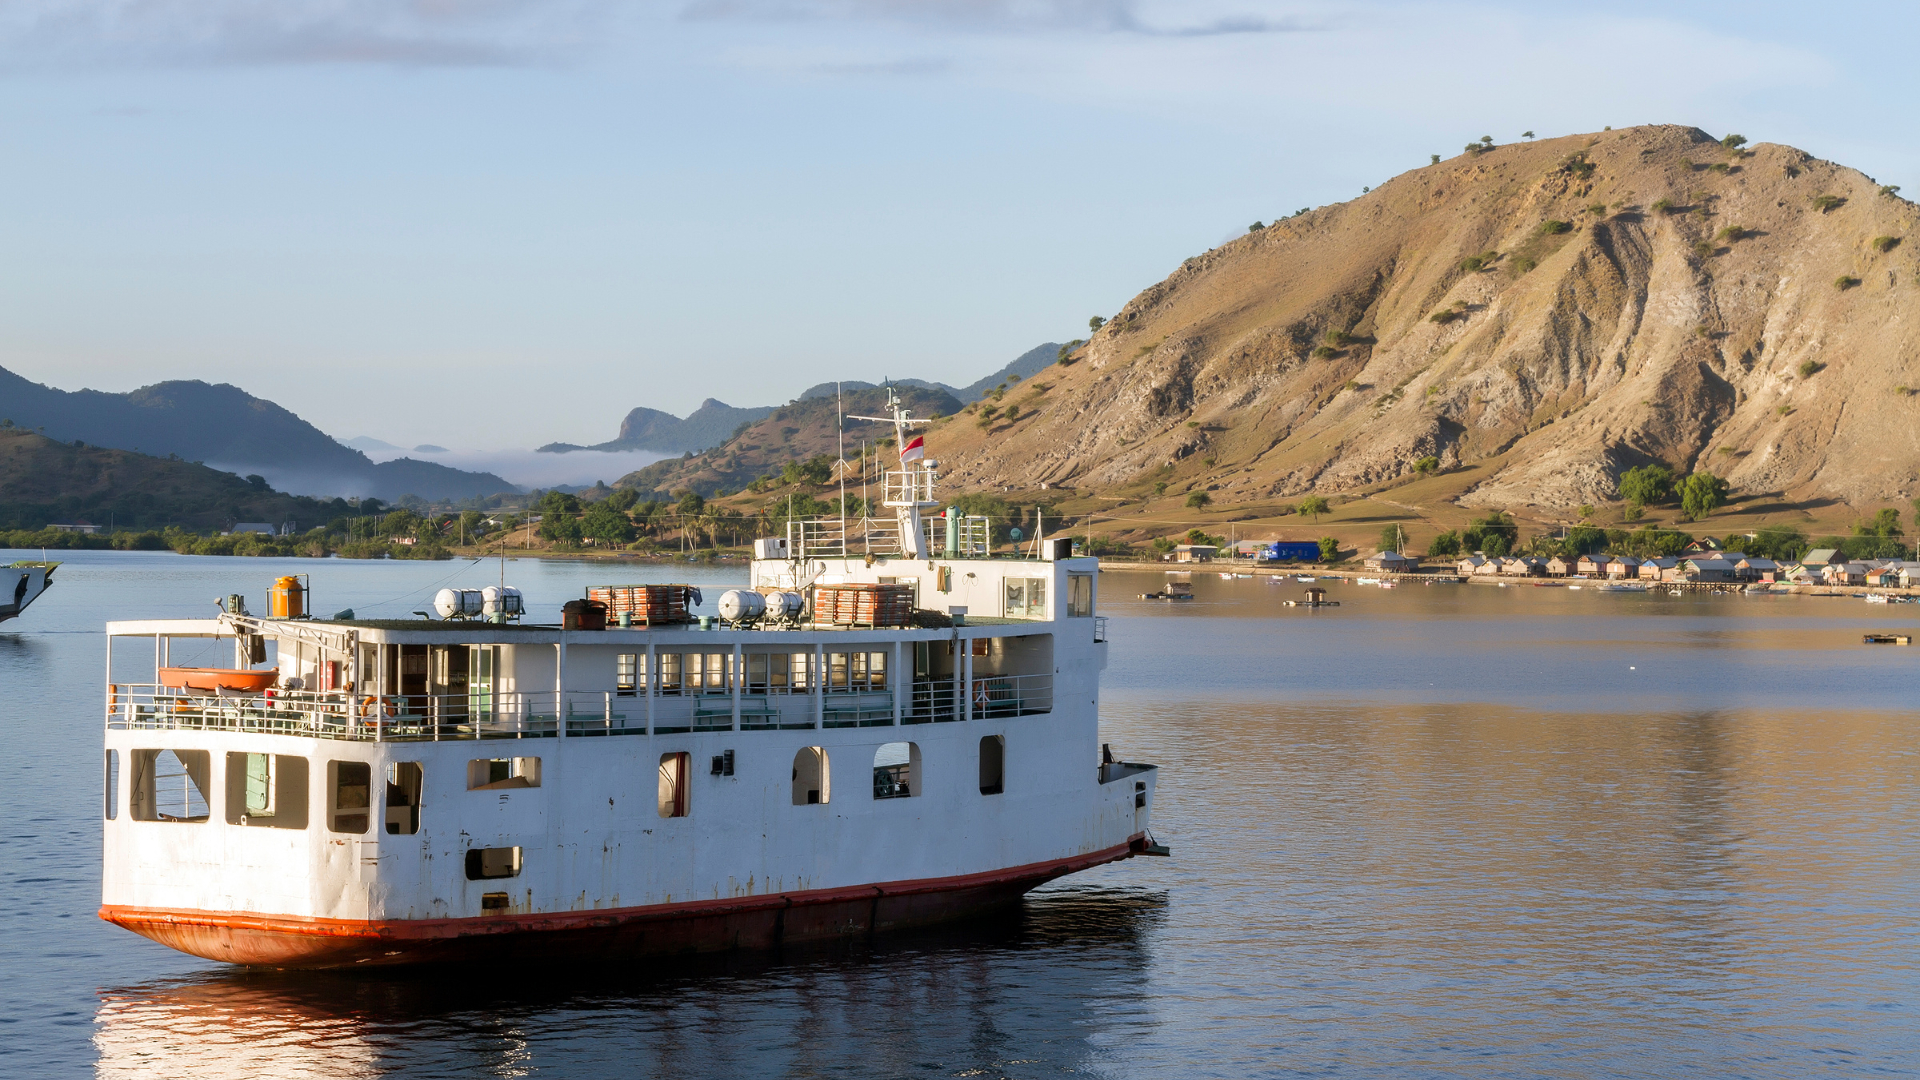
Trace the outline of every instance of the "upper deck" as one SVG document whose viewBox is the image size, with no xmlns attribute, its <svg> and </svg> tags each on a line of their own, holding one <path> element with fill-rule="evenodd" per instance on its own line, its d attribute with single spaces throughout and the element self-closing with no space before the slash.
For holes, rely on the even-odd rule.
<svg viewBox="0 0 1920 1080">
<path fill-rule="evenodd" d="M 749 578 L 758 589 L 812 589 L 847 584 L 895 584 L 912 588 L 917 626 L 880 626 L 815 622 L 810 611 L 796 619 L 581 630 L 550 624 L 437 621 L 274 619 L 224 614 L 212 620 L 123 621 L 108 624 L 109 639 L 153 638 L 153 676 L 143 681 L 117 681 L 110 651 L 106 719 L 109 729 L 191 729 L 367 741 L 546 738 L 905 725 L 1051 713 L 1062 673 L 1096 691 L 1105 653 L 1105 620 L 1095 616 L 1097 560 L 846 558 L 754 561 Z M 232 640 L 235 669 L 273 670 L 273 686 L 256 693 L 162 685 L 161 669 L 169 669 L 175 640 Z"/>
</svg>

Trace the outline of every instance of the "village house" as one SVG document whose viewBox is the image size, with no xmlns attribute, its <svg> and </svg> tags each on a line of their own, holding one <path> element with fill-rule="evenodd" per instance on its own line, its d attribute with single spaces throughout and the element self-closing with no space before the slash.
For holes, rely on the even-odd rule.
<svg viewBox="0 0 1920 1080">
<path fill-rule="evenodd" d="M 1608 580 L 1627 580 L 1639 577 L 1640 560 L 1630 556 L 1610 556 L 1604 568 Z"/>
<path fill-rule="evenodd" d="M 1908 561 L 1903 561 L 1896 564 L 1899 568 L 1900 572 L 1898 584 L 1902 587 L 1910 588 L 1920 585 L 1920 562 Z"/>
<path fill-rule="evenodd" d="M 1392 573 L 1403 573 L 1417 569 L 1417 562 L 1393 551 L 1381 551 L 1365 559 L 1364 564 L 1367 569 Z"/>
<path fill-rule="evenodd" d="M 1871 567 L 1865 577 L 1865 585 L 1876 587 L 1896 587 L 1900 585 L 1902 573 L 1900 563 L 1890 562 Z"/>
<path fill-rule="evenodd" d="M 1802 565 L 1817 571 L 1820 567 L 1848 561 L 1837 549 L 1814 549 L 1804 554 L 1799 561 Z"/>
<path fill-rule="evenodd" d="M 1735 564 L 1717 556 L 1701 556 L 1687 559 L 1683 562 L 1685 579 L 1689 581 L 1707 583 L 1722 583 L 1736 581 L 1736 569 Z"/>
<path fill-rule="evenodd" d="M 1504 573 L 1505 560 L 1501 558 L 1488 558 L 1474 571 L 1475 576 L 1491 577 Z"/>
<path fill-rule="evenodd" d="M 1456 563 L 1456 570 L 1459 575 L 1465 577 L 1480 572 L 1480 568 L 1488 562 L 1483 556 L 1471 555 L 1459 559 Z"/>
<path fill-rule="evenodd" d="M 1822 577 L 1826 584 L 1853 586 L 1866 584 L 1866 573 L 1870 568 L 1864 562 L 1851 561 L 1847 562 L 1830 563 L 1821 569 Z"/>
<path fill-rule="evenodd" d="M 1736 576 L 1745 581 L 1772 582 L 1778 580 L 1780 569 L 1779 565 L 1771 560 L 1759 557 L 1747 556 L 1735 562 Z"/>
<path fill-rule="evenodd" d="M 1608 576 L 1609 566 L 1613 560 L 1611 556 L 1600 554 L 1581 555 L 1575 562 L 1575 573 L 1595 577 L 1601 577 Z"/>
<path fill-rule="evenodd" d="M 1641 561 L 1639 568 L 1639 577 L 1643 580 L 1655 581 L 1676 580 L 1684 580 L 1683 572 L 1670 578 L 1669 574 L 1678 570 L 1679 560 L 1669 557 L 1658 557 Z"/>
<path fill-rule="evenodd" d="M 1211 562 L 1216 555 L 1218 550 L 1214 545 L 1182 544 L 1176 546 L 1174 550 L 1174 561 L 1183 563 L 1200 562 Z"/>
<path fill-rule="evenodd" d="M 1565 557 L 1556 556 L 1547 560 L 1546 566 L 1548 575 L 1556 577 L 1568 577 L 1574 573 L 1578 560 Z"/>
</svg>

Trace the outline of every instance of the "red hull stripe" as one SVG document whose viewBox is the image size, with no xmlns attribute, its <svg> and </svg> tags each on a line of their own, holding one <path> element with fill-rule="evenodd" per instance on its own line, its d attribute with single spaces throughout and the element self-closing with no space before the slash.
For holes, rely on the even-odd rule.
<svg viewBox="0 0 1920 1080">
<path fill-rule="evenodd" d="M 891 904 L 950 893 L 971 894 L 983 898 L 1013 896 L 1053 878 L 1134 855 L 1145 847 L 1144 833 L 1114 847 L 1067 858 L 967 875 L 612 909 L 434 919 L 353 920 L 104 904 L 98 914 L 103 919 L 186 952 L 228 962 L 299 966 L 365 962 L 375 954 L 399 958 L 412 955 L 416 947 L 479 937 L 574 931 L 602 931 L 648 923 L 727 923 L 743 916 L 826 906 Z M 948 917 L 965 913 L 964 906 L 919 905 Z"/>
</svg>

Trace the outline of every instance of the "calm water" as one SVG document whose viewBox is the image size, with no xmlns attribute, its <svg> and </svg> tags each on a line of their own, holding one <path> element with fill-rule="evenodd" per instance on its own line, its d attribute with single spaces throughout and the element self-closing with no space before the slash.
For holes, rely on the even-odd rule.
<svg viewBox="0 0 1920 1080">
<path fill-rule="evenodd" d="M 1794 598 L 1690 598 L 1496 587 L 1329 588 L 1339 610 L 1281 609 L 1304 585 L 1197 576 L 1195 602 L 1174 606 L 1123 599 L 1159 586 L 1159 574 L 1105 574 L 1103 609 L 1114 618 L 1102 735 L 1127 757 L 1163 765 L 1155 832 L 1176 854 L 1098 869 L 1034 893 L 1017 917 L 843 948 L 691 963 L 617 962 L 587 970 L 366 977 L 248 974 L 175 953 L 98 921 L 98 709 L 105 618 L 211 614 L 214 596 L 240 590 L 258 602 L 276 573 L 314 572 L 319 609 L 405 616 L 441 586 L 497 581 L 496 564 L 315 563 L 89 552 L 69 558 L 53 591 L 0 633 L 0 698 L 7 708 L 5 861 L 0 862 L 0 1076 L 757 1076 L 936 1077 L 1377 1075 L 1593 1077 L 1693 1072 L 1713 1076 L 1912 1075 L 1920 1062 L 1920 845 L 1915 826 L 1920 649 L 1862 646 L 1862 631 L 1915 625 L 1920 608 Z M 739 574 L 529 562 L 509 562 L 506 577 L 548 610 L 589 582 L 738 579 Z"/>
</svg>

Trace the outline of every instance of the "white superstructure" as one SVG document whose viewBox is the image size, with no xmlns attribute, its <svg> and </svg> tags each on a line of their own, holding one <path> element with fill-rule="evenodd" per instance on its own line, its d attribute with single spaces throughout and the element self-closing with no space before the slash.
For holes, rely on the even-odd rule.
<svg viewBox="0 0 1920 1080">
<path fill-rule="evenodd" d="M 494 622 L 370 622 L 248 617 L 108 624 L 111 640 L 152 639 L 153 670 L 129 671 L 125 645 L 107 676 L 103 917 L 190 953 L 243 963 L 326 966 L 447 959 L 476 952 L 669 951 L 759 946 L 938 919 L 1010 899 L 1057 875 L 1146 851 L 1154 767 L 1101 761 L 1097 704 L 1107 648 L 1094 559 L 829 554 L 817 543 L 811 553 L 754 560 L 753 585 L 808 595 L 806 615 L 705 629 L 691 623 L 578 630 Z M 173 643 L 189 637 L 233 640 L 235 668 L 209 674 L 170 666 Z M 915 625 L 863 625 L 861 603 L 878 595 L 911 597 Z"/>
</svg>

